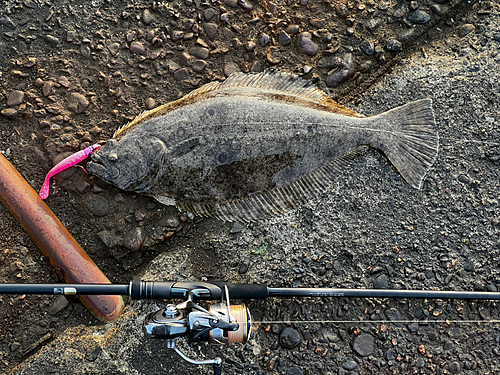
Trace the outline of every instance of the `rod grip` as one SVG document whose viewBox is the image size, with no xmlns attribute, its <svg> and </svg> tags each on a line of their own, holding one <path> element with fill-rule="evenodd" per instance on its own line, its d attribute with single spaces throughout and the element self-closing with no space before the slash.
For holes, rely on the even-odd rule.
<svg viewBox="0 0 500 375">
<path fill-rule="evenodd" d="M 216 282 L 212 282 L 212 284 L 217 285 L 221 290 L 224 294 L 224 288 L 225 284 L 228 288 L 229 294 L 230 299 L 264 299 L 268 297 L 268 290 L 267 285 L 263 284 L 244 284 L 230 283 Z M 221 298 L 218 295 L 217 298 Z"/>
</svg>

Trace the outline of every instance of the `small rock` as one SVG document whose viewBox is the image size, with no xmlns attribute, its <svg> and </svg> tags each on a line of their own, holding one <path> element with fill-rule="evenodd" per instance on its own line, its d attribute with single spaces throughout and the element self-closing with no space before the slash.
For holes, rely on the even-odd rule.
<svg viewBox="0 0 500 375">
<path fill-rule="evenodd" d="M 287 27 L 286 32 L 291 35 L 295 35 L 299 33 L 300 30 L 298 25 L 291 25 Z"/>
<path fill-rule="evenodd" d="M 374 45 L 372 41 L 365 41 L 361 44 L 360 48 L 364 53 L 368 55 L 372 55 L 374 52 Z"/>
<path fill-rule="evenodd" d="M 25 95 L 23 91 L 15 90 L 10 93 L 10 94 L 7 101 L 7 106 L 16 106 L 20 104 L 24 101 L 24 97 Z"/>
<path fill-rule="evenodd" d="M 352 347 L 354 352 L 356 352 L 359 356 L 364 357 L 368 356 L 372 354 L 374 350 L 374 338 L 372 335 L 368 334 L 362 334 L 358 336 L 357 336 L 354 341 Z"/>
<path fill-rule="evenodd" d="M 352 58 L 351 54 L 345 54 L 342 60 L 343 65 L 340 69 L 333 73 L 328 77 L 327 76 L 326 82 L 327 86 L 332 87 L 336 87 L 350 77 L 354 72 L 354 67 L 352 62 Z"/>
<path fill-rule="evenodd" d="M 89 349 L 85 354 L 85 359 L 91 362 L 93 362 L 98 358 L 102 351 L 102 348 L 98 345 L 93 348 Z"/>
<path fill-rule="evenodd" d="M 121 242 L 118 238 L 108 231 L 102 231 L 97 233 L 97 234 L 106 247 L 111 248 L 116 246 L 120 244 Z"/>
<path fill-rule="evenodd" d="M 262 34 L 259 41 L 261 46 L 263 47 L 267 45 L 269 42 L 270 41 L 270 37 L 266 34 Z"/>
<path fill-rule="evenodd" d="M 130 47 L 130 51 L 135 54 L 139 54 L 141 55 L 145 53 L 145 49 L 142 43 L 140 42 L 135 41 L 131 43 Z"/>
<path fill-rule="evenodd" d="M 500 33 L 494 35 L 494 39 L 496 42 L 500 42 Z"/>
<path fill-rule="evenodd" d="M 397 309 L 393 308 L 389 308 L 384 311 L 385 316 L 391 321 L 394 322 L 395 326 L 400 327 L 402 327 L 402 323 L 398 322 L 402 320 L 400 312 Z"/>
<path fill-rule="evenodd" d="M 318 51 L 318 47 L 312 40 L 311 34 L 307 32 L 304 32 L 299 35 L 298 45 L 299 53 L 304 54 L 311 56 L 314 56 L 317 52 Z"/>
<path fill-rule="evenodd" d="M 79 93 L 74 92 L 69 95 L 68 101 L 69 103 L 68 108 L 69 110 L 75 113 L 81 113 L 88 107 L 89 103 L 89 102 L 85 97 L 85 96 Z"/>
<path fill-rule="evenodd" d="M 250 264 L 250 260 L 249 259 L 245 259 L 240 266 L 239 270 L 239 274 L 243 274 L 247 272 Z"/>
<path fill-rule="evenodd" d="M 34 85 L 37 87 L 41 87 L 44 84 L 42 79 L 40 78 L 36 78 L 35 83 L 34 81 Z"/>
<path fill-rule="evenodd" d="M 59 84 L 65 88 L 69 88 L 69 81 L 67 77 L 65 76 L 60 76 L 57 81 Z"/>
<path fill-rule="evenodd" d="M 247 42 L 246 46 L 246 50 L 249 52 L 255 51 L 254 50 L 256 47 L 256 43 L 252 42 L 254 41 L 250 41 L 248 42 Z"/>
<path fill-rule="evenodd" d="M 208 48 L 202 47 L 193 47 L 189 49 L 189 53 L 199 59 L 204 59 L 208 58 L 209 54 L 209 52 Z"/>
<path fill-rule="evenodd" d="M 17 114 L 17 110 L 13 108 L 6 108 L 1 111 L 1 113 L 4 117 L 11 118 L 15 117 Z"/>
<path fill-rule="evenodd" d="M 466 184 L 469 184 L 470 182 L 470 181 L 469 177 L 463 174 L 460 174 L 458 178 L 457 178 L 459 182 Z"/>
<path fill-rule="evenodd" d="M 473 272 L 475 268 L 474 262 L 471 260 L 467 260 L 464 265 L 464 270 L 469 272 Z"/>
<path fill-rule="evenodd" d="M 395 359 L 395 358 L 394 354 L 393 349 L 388 349 L 384 354 L 384 358 L 389 361 L 394 361 Z"/>
<path fill-rule="evenodd" d="M 419 328 L 419 326 L 417 322 L 412 322 L 408 327 L 409 330 L 414 333 L 415 332 L 417 332 Z"/>
<path fill-rule="evenodd" d="M 120 49 L 120 44 L 116 42 L 108 46 L 108 48 L 112 55 L 117 55 Z"/>
<path fill-rule="evenodd" d="M 299 333 L 294 329 L 289 327 L 286 327 L 282 332 L 279 339 L 280 344 L 283 348 L 288 349 L 292 349 L 296 347 L 300 344 L 301 340 Z"/>
<path fill-rule="evenodd" d="M 203 72 L 207 65 L 206 61 L 202 60 L 195 60 L 192 64 L 192 66 L 193 70 L 197 73 L 199 73 Z"/>
<path fill-rule="evenodd" d="M 45 97 L 49 96 L 52 90 L 53 86 L 53 82 L 51 81 L 45 81 L 47 82 L 43 83 L 42 89 L 42 93 L 44 97 Z"/>
<path fill-rule="evenodd" d="M 345 18 L 349 15 L 349 10 L 345 4 L 338 4 L 335 6 L 335 10 L 338 16 Z"/>
<path fill-rule="evenodd" d="M 10 29 L 15 29 L 16 27 L 16 26 L 10 18 L 6 15 L 1 15 L 0 18 L 0 25 L 5 26 Z"/>
<path fill-rule="evenodd" d="M 58 38 L 51 35 L 46 35 L 44 38 L 47 43 L 53 46 L 55 46 L 59 45 L 60 42 Z"/>
<path fill-rule="evenodd" d="M 50 306 L 48 310 L 48 313 L 53 316 L 55 315 L 64 309 L 69 305 L 69 303 L 65 296 L 61 295 L 60 295 L 55 298 L 55 299 Z"/>
<path fill-rule="evenodd" d="M 9 348 L 11 352 L 15 352 L 16 351 L 21 347 L 21 343 L 17 342 L 12 342 L 14 343 L 10 344 Z"/>
<path fill-rule="evenodd" d="M 240 70 L 237 65 L 236 65 L 233 63 L 229 63 L 224 65 L 224 74 L 228 77 L 233 74 L 239 71 L 241 71 Z"/>
<path fill-rule="evenodd" d="M 433 4 L 430 9 L 435 14 L 439 16 L 442 16 L 447 13 L 448 9 L 446 6 L 444 6 L 437 4 Z"/>
<path fill-rule="evenodd" d="M 369 60 L 360 64 L 359 67 L 360 72 L 365 73 L 367 73 L 371 71 L 372 67 L 372 62 Z"/>
<path fill-rule="evenodd" d="M 254 6 L 245 0 L 237 0 L 238 4 L 244 11 L 249 12 L 253 10 Z"/>
<path fill-rule="evenodd" d="M 308 65 L 304 65 L 303 68 L 303 73 L 305 74 L 309 74 L 312 70 L 313 68 L 312 67 Z"/>
<path fill-rule="evenodd" d="M 83 57 L 88 58 L 91 56 L 91 51 L 89 45 L 85 44 L 82 44 L 80 48 L 80 51 Z"/>
<path fill-rule="evenodd" d="M 366 29 L 372 33 L 373 33 L 383 24 L 382 19 L 378 18 L 370 18 L 365 24 Z"/>
<path fill-rule="evenodd" d="M 386 49 L 391 52 L 397 52 L 401 50 L 402 48 L 402 43 L 396 39 L 392 38 L 387 42 Z"/>
<path fill-rule="evenodd" d="M 389 285 L 389 277 L 385 274 L 381 274 L 377 277 L 376 277 L 373 283 L 373 288 L 378 289 L 387 289 Z"/>
<path fill-rule="evenodd" d="M 204 25 L 204 29 L 208 37 L 213 40 L 215 38 L 218 28 L 218 27 L 216 24 L 212 23 L 205 23 Z"/>
<path fill-rule="evenodd" d="M 180 56 L 179 57 L 179 61 L 182 66 L 190 66 L 192 57 L 186 52 L 182 52 Z"/>
<path fill-rule="evenodd" d="M 155 100 L 152 98 L 147 98 L 145 102 L 145 105 L 148 110 L 149 110 L 153 109 L 156 105 Z"/>
<path fill-rule="evenodd" d="M 189 78 L 189 73 L 187 69 L 185 68 L 181 68 L 174 72 L 173 76 L 176 81 L 181 81 L 185 80 Z"/>
<path fill-rule="evenodd" d="M 40 130 L 41 129 L 49 128 L 51 125 L 50 121 L 46 120 L 40 120 L 39 123 Z"/>
<path fill-rule="evenodd" d="M 356 369 L 357 367 L 357 363 L 354 361 L 352 360 L 347 362 L 342 365 L 343 368 L 348 371 L 352 371 Z"/>
<path fill-rule="evenodd" d="M 79 180 L 76 184 L 75 188 L 80 194 L 84 194 L 88 192 L 90 190 L 91 186 L 87 181 L 83 180 Z"/>
<path fill-rule="evenodd" d="M 418 9 L 410 12 L 409 13 L 407 17 L 408 21 L 409 21 L 416 24 L 423 24 L 427 23 L 430 19 L 431 18 L 429 14 L 425 12 Z"/>
<path fill-rule="evenodd" d="M 98 195 L 92 194 L 86 200 L 86 206 L 89 211 L 94 215 L 99 217 L 106 216 L 109 212 L 110 205 L 108 201 L 103 197 Z"/>
<path fill-rule="evenodd" d="M 283 30 L 279 33 L 278 41 L 281 45 L 286 46 L 290 44 L 291 43 L 291 39 L 289 35 Z"/>
<path fill-rule="evenodd" d="M 66 36 L 66 40 L 69 44 L 70 43 L 75 39 L 76 35 L 77 34 L 73 31 L 67 31 Z"/>
<path fill-rule="evenodd" d="M 449 371 L 453 374 L 460 374 L 461 372 L 461 368 L 460 363 L 455 361 L 456 362 L 452 362 L 449 367 Z"/>
<path fill-rule="evenodd" d="M 303 373 L 301 369 L 297 367 L 292 367 L 287 369 L 286 375 L 303 375 Z"/>
<path fill-rule="evenodd" d="M 464 37 L 475 30 L 475 29 L 474 25 L 470 24 L 465 24 L 459 27 L 458 33 L 459 37 L 463 38 Z"/>
<path fill-rule="evenodd" d="M 133 229 L 124 237 L 123 242 L 123 246 L 127 249 L 133 252 L 139 250 L 144 241 L 145 241 L 146 235 L 145 231 L 140 227 L 137 227 Z"/>
<path fill-rule="evenodd" d="M 148 25 L 152 23 L 154 19 L 154 17 L 150 10 L 148 9 L 144 9 L 143 12 L 142 16 L 142 20 L 144 24 Z"/>
<path fill-rule="evenodd" d="M 208 8 L 204 10 L 203 14 L 205 21 L 209 22 L 214 16 L 215 16 L 216 12 L 213 8 Z"/>
</svg>

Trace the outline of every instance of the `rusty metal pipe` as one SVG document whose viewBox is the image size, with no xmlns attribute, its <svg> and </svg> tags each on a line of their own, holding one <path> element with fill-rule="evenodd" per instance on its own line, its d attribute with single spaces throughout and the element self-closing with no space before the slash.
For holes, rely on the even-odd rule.
<svg viewBox="0 0 500 375">
<path fill-rule="evenodd" d="M 0 199 L 26 231 L 45 256 L 49 258 L 50 262 L 61 270 L 67 283 L 89 283 L 110 284 L 111 282 L 90 258 L 50 209 L 8 160 L 0 153 Z M 92 314 L 101 320 L 110 321 L 118 318 L 124 307 L 122 296 L 89 296 L 79 296 L 81 301 Z"/>
</svg>

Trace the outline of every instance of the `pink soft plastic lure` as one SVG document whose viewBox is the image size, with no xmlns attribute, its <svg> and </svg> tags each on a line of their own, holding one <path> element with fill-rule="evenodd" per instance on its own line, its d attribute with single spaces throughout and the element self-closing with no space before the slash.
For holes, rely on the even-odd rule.
<svg viewBox="0 0 500 375">
<path fill-rule="evenodd" d="M 49 194 L 49 181 L 51 177 L 60 172 L 84 160 L 94 152 L 102 146 L 99 144 L 95 144 L 88 147 L 71 155 L 64 159 L 56 165 L 49 171 L 41 188 L 39 195 L 41 199 L 46 199 Z"/>
</svg>

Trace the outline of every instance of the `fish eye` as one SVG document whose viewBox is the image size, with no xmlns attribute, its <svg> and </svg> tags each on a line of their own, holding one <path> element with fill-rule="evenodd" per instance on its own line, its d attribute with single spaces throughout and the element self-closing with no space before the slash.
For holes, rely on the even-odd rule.
<svg viewBox="0 0 500 375">
<path fill-rule="evenodd" d="M 114 153 L 110 153 L 107 158 L 108 160 L 108 161 L 112 162 L 116 162 L 118 158 L 117 154 L 113 152 Z"/>
</svg>

